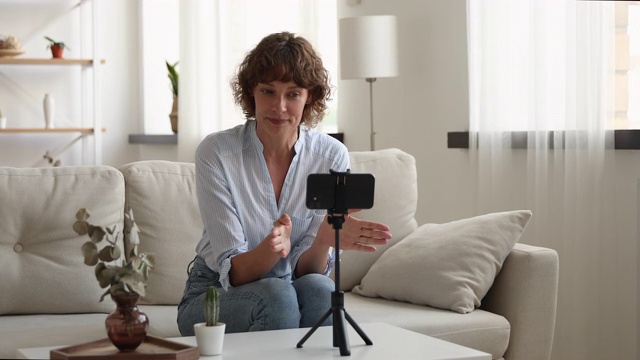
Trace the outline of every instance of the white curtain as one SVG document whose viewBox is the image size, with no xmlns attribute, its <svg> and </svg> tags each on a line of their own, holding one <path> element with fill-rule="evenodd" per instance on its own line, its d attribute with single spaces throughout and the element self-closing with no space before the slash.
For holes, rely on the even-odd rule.
<svg viewBox="0 0 640 360">
<path fill-rule="evenodd" d="M 621 297 L 628 285 L 619 281 L 622 270 L 617 261 L 621 250 L 616 232 L 613 132 L 605 129 L 614 116 L 614 2 L 555 0 L 467 0 L 470 107 L 470 146 L 478 179 L 477 211 L 481 213 L 517 208 L 532 209 L 533 217 L 521 242 L 550 247 L 558 251 L 560 260 L 559 292 L 553 353 L 553 359 L 597 359 L 632 358 L 628 339 L 636 331 L 628 320 L 630 309 L 620 309 Z"/>
<path fill-rule="evenodd" d="M 230 86 L 230 82 L 237 66 L 248 52 L 265 36 L 273 32 L 288 31 L 302 35 L 318 48 L 327 64 L 333 64 L 337 62 L 334 56 L 323 56 L 337 52 L 331 48 L 336 46 L 336 5 L 334 1 L 312 0 L 213 0 L 180 0 L 180 60 L 178 154 L 178 161 L 193 162 L 196 147 L 205 136 L 213 132 L 229 128 L 245 121 L 242 111 L 234 104 Z"/>
</svg>

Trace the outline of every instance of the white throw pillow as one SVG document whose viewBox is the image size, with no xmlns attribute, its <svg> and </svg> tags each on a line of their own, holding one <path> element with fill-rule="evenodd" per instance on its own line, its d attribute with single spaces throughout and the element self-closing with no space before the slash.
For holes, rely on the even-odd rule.
<svg viewBox="0 0 640 360">
<path fill-rule="evenodd" d="M 107 166 L 64 166 L 59 167 L 21 168 L 0 167 L 0 272 L 3 278 L 0 282 L 0 315 L 17 314 L 56 314 L 110 312 L 115 308 L 113 301 L 107 297 L 103 302 L 98 301 L 105 290 L 99 287 L 93 268 L 84 264 L 81 247 L 89 238 L 85 235 L 79 235 L 72 229 L 78 209 L 87 208 L 91 214 L 90 222 L 98 225 L 109 226 L 118 225 L 119 229 L 123 229 L 125 193 L 123 175 L 114 168 Z M 122 236 L 117 243 L 122 248 Z"/>
<path fill-rule="evenodd" d="M 358 286 L 354 287 L 354 292 L 367 297 L 379 297 L 455 311 L 461 313 L 468 313 L 479 307 L 482 299 L 490 288 L 504 261 L 521 236 L 532 214 L 527 209 L 489 214 L 442 224 L 425 224 L 385 252 L 372 266 Z"/>
<path fill-rule="evenodd" d="M 195 248 L 202 235 L 203 227 L 195 191 L 195 164 L 155 160 L 147 160 L 127 164 L 119 168 L 125 179 L 126 206 L 133 210 L 135 219 L 140 232 L 140 244 L 137 251 L 155 253 L 156 264 L 149 274 L 145 297 L 141 299 L 140 304 L 175 305 L 180 303 L 184 290 L 188 266 L 195 256 Z"/>
</svg>

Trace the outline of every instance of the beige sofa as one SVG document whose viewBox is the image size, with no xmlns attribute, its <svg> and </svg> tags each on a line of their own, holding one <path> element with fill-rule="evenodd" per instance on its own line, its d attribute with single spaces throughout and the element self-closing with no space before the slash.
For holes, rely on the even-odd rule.
<svg viewBox="0 0 640 360">
<path fill-rule="evenodd" d="M 104 225 L 122 224 L 125 207 L 131 206 L 140 232 L 141 242 L 139 251 L 156 253 L 157 265 L 150 275 L 147 294 L 140 307 L 150 317 L 150 334 L 165 337 L 179 336 L 176 320 L 176 307 L 181 297 L 188 264 L 194 256 L 194 249 L 202 230 L 195 192 L 194 164 L 160 161 L 141 161 L 117 169 L 107 166 L 87 166 L 52 168 L 0 168 L 0 270 L 3 275 L 0 281 L 0 358 L 12 358 L 18 348 L 77 344 L 105 337 L 104 318 L 115 307 L 110 299 L 98 303 L 101 292 L 91 268 L 83 264 L 79 246 L 86 240 L 72 230 L 76 211 L 83 206 L 90 210 L 92 223 Z M 545 359 L 550 357 L 554 329 L 558 272 L 557 253 L 551 249 L 515 244 L 479 309 L 466 314 L 380 298 L 370 298 L 347 292 L 345 308 L 357 323 L 384 322 L 491 353 L 494 359 Z M 360 213 L 360 217 L 384 222 L 390 225 L 394 236 L 393 242 L 374 253 L 343 252 L 341 286 L 346 291 L 359 284 L 369 269 L 382 253 L 416 230 L 417 180 L 414 157 L 396 149 L 351 153 L 352 171 L 373 173 L 376 178 L 375 207 Z"/>
</svg>

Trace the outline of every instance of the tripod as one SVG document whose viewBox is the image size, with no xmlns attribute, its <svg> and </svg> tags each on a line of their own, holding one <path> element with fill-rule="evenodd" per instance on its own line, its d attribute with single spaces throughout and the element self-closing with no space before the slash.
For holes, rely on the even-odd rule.
<svg viewBox="0 0 640 360">
<path fill-rule="evenodd" d="M 346 332 L 345 318 L 364 341 L 366 345 L 372 345 L 373 343 L 349 315 L 344 308 L 344 292 L 340 290 L 340 285 L 339 232 L 345 220 L 345 216 L 347 209 L 343 206 L 339 206 L 339 213 L 335 209 L 327 211 L 329 214 L 328 221 L 333 227 L 335 231 L 335 290 L 332 294 L 331 303 L 331 307 L 323 316 L 307 333 L 297 344 L 297 348 L 302 348 L 304 343 L 330 315 L 333 315 L 333 347 L 339 347 L 341 356 L 347 356 L 351 355 L 349 341 Z M 341 173 L 334 173 L 339 175 L 336 187 L 336 192 L 335 196 L 337 204 L 344 205 L 344 192 L 345 174 Z"/>
</svg>

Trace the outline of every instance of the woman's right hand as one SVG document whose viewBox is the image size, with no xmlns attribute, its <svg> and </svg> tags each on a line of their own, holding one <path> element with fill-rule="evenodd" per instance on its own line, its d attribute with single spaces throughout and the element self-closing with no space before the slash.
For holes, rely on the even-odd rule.
<svg viewBox="0 0 640 360">
<path fill-rule="evenodd" d="M 269 245 L 271 251 L 278 253 L 281 258 L 287 257 L 291 249 L 291 242 L 290 238 L 291 234 L 292 224 L 291 218 L 287 214 L 283 214 L 275 223 L 269 235 L 264 239 Z"/>
<path fill-rule="evenodd" d="M 237 255 L 231 258 L 231 266 L 229 278 L 231 286 L 237 286 L 258 280 L 265 276 L 281 258 L 287 257 L 291 249 L 291 240 L 290 240 L 292 225 L 291 219 L 287 214 L 283 214 L 275 223 L 270 232 L 260 244 L 259 246 L 251 250 Z"/>
</svg>

